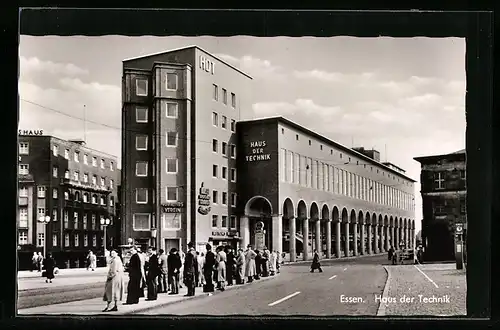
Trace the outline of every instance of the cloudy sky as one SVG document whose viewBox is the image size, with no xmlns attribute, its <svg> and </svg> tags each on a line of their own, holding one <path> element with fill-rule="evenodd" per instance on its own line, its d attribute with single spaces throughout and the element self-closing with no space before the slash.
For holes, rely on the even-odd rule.
<svg viewBox="0 0 500 330">
<path fill-rule="evenodd" d="M 254 104 L 245 117 L 259 117 L 282 115 L 347 146 L 363 146 L 379 150 L 383 161 L 387 160 L 407 170 L 409 176 L 418 181 L 420 165 L 412 159 L 416 156 L 454 152 L 465 147 L 465 40 L 457 38 L 432 39 L 428 38 L 354 38 L 350 37 L 310 38 L 199 37 L 195 38 L 177 37 L 40 37 L 20 36 L 20 129 L 43 129 L 44 133 L 64 138 L 83 138 L 84 107 L 87 120 L 87 146 L 120 156 L 121 94 L 121 64 L 123 59 L 195 44 L 233 64 L 254 77 Z M 420 227 L 421 212 L 420 185 L 416 184 L 416 225 Z"/>
</svg>

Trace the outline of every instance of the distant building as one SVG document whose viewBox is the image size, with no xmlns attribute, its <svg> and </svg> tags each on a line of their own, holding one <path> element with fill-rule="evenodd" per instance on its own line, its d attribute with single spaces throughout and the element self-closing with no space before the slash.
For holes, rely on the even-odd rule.
<svg viewBox="0 0 500 330">
<path fill-rule="evenodd" d="M 423 206 L 422 235 L 422 243 L 425 249 L 424 259 L 432 261 L 440 261 L 455 260 L 454 244 L 455 228 L 455 223 L 467 224 L 466 205 L 466 154 L 465 149 L 449 154 L 417 157 L 413 158 L 421 164 L 421 191 Z M 463 235 L 466 239 L 466 228 Z"/>
<path fill-rule="evenodd" d="M 32 252 L 42 252 L 45 244 L 47 254 L 52 253 L 59 267 L 65 267 L 68 261 L 71 267 L 83 266 L 86 254 L 90 249 L 99 255 L 103 255 L 103 229 L 99 222 L 101 218 L 109 218 L 111 223 L 107 228 L 107 246 L 115 245 L 116 227 L 115 218 L 117 195 L 117 186 L 120 182 L 120 172 L 117 168 L 117 158 L 113 156 L 86 147 L 83 141 L 69 141 L 50 136 L 36 135 L 19 135 L 18 179 L 19 183 L 18 220 L 18 245 L 20 269 L 30 267 Z M 50 220 L 44 229 L 44 225 L 38 219 L 49 216 Z M 26 133 L 20 130 L 20 134 Z"/>
</svg>

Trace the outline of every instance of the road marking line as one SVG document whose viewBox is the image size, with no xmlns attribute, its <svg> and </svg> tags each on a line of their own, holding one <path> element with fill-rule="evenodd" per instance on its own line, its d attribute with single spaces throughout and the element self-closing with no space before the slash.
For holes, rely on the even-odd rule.
<svg viewBox="0 0 500 330">
<path fill-rule="evenodd" d="M 346 271 L 347 269 L 348 268 L 344 268 L 343 271 Z"/>
<path fill-rule="evenodd" d="M 273 306 L 278 304 L 295 296 L 301 293 L 299 292 L 301 291 L 298 291 L 294 293 L 287 296 L 272 303 L 268 304 L 268 306 Z"/>
<path fill-rule="evenodd" d="M 439 288 L 437 284 L 426 274 L 418 267 L 415 264 L 414 267 L 428 279 L 436 288 Z"/>
<path fill-rule="evenodd" d="M 334 275 L 330 277 L 329 280 L 333 279 L 334 278 L 338 276 L 336 275 Z"/>
</svg>

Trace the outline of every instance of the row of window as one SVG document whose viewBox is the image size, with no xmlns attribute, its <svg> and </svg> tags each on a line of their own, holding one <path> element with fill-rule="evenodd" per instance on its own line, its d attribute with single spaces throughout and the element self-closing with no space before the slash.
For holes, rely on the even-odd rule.
<svg viewBox="0 0 500 330">
<path fill-rule="evenodd" d="M 175 119 L 178 118 L 178 103 L 170 101 L 161 101 L 165 104 L 166 110 L 166 118 L 171 118 Z M 136 115 L 136 123 L 147 123 L 149 122 L 148 115 L 148 111 L 149 111 L 148 107 L 142 106 L 136 106 L 135 117 Z M 152 117 L 153 122 L 154 121 L 154 117 Z"/>
<path fill-rule="evenodd" d="M 214 178 L 219 178 L 219 165 L 213 164 L 213 172 L 212 174 Z M 231 168 L 230 171 L 230 178 L 231 182 L 236 182 L 236 168 Z M 221 178 L 227 180 L 227 167 L 223 166 L 221 168 Z"/>
<path fill-rule="evenodd" d="M 137 134 L 136 137 L 135 147 L 137 151 L 147 151 L 148 149 L 148 135 L 142 134 Z M 178 146 L 178 132 L 174 131 L 167 131 L 165 140 L 166 142 L 166 147 L 170 147 L 173 148 Z M 154 143 L 152 146 L 154 150 Z"/>
<path fill-rule="evenodd" d="M 220 217 L 220 223 L 219 220 L 219 215 L 212 215 L 212 228 L 222 228 L 235 229 L 237 228 L 236 217 L 237 216 L 233 216 L 227 217 L 229 216 L 224 215 Z"/>
<path fill-rule="evenodd" d="M 147 213 L 134 213 L 133 216 L 133 229 L 136 231 L 147 231 L 151 230 L 152 226 L 152 221 L 151 214 Z M 162 229 L 167 230 L 180 230 L 182 221 L 182 215 L 177 213 L 163 213 L 161 218 L 162 220 Z"/>
<path fill-rule="evenodd" d="M 137 177 L 147 177 L 148 175 L 148 170 L 149 162 L 147 161 L 138 161 L 137 160 L 136 165 L 135 173 Z M 167 158 L 166 161 L 166 173 L 169 174 L 176 174 L 178 171 L 178 159 L 176 158 Z M 153 162 L 153 166 L 152 170 L 154 174 L 155 171 L 154 164 Z"/>
<path fill-rule="evenodd" d="M 85 230 L 89 229 L 93 230 L 97 230 L 101 222 L 104 217 L 102 215 L 98 222 L 97 215 L 92 213 L 83 213 L 80 218 L 80 213 L 75 211 L 73 214 L 72 222 L 73 224 L 72 229 L 81 229 Z M 28 209 L 25 207 L 19 207 L 19 228 L 28 228 Z M 64 210 L 63 215 L 63 227 L 68 230 L 69 227 L 69 211 Z M 51 221 L 57 221 L 59 213 L 57 209 L 53 209 Z M 47 215 L 45 208 L 38 208 L 38 215 L 39 217 Z M 110 225 L 114 224 L 113 223 L 113 218 L 114 217 L 110 216 Z M 88 221 L 88 215 L 90 215 L 91 222 Z M 81 222 L 81 226 L 79 225 Z"/>
<path fill-rule="evenodd" d="M 405 185 L 410 186 L 410 182 L 395 176 L 394 174 L 388 173 L 387 172 L 387 177 L 398 181 L 396 182 L 401 182 L 401 185 Z M 374 172 L 373 171 L 373 166 L 370 164 L 360 164 L 358 159 L 355 164 L 358 165 L 363 165 L 364 168 L 367 168 L 367 165 L 370 165 L 370 171 Z M 295 137 L 296 141 L 299 141 L 299 134 L 295 134 Z M 334 155 L 334 151 L 331 147 L 330 151 L 330 155 Z M 339 158 L 343 160 L 343 154 L 339 152 Z M 311 145 L 312 147 L 312 141 L 313 140 L 309 139 L 308 143 L 310 147 Z M 320 150 L 323 150 L 323 144 L 319 143 Z M 285 130 L 283 127 L 281 130 L 282 134 L 285 134 Z M 348 159 L 347 163 L 351 163 L 351 157 L 348 157 Z M 382 175 L 386 177 L 386 172 L 382 170 Z M 379 173 L 381 169 L 376 169 L 377 173 Z"/>
<path fill-rule="evenodd" d="M 434 184 L 435 189 L 445 189 L 446 187 L 445 173 L 440 172 L 436 172 L 435 174 L 434 172 L 434 180 L 435 186 Z M 466 180 L 466 171 L 464 170 L 460 170 L 460 179 L 465 180 Z"/>
<path fill-rule="evenodd" d="M 97 234 L 91 235 L 85 234 L 83 237 L 83 247 L 89 246 L 89 240 L 92 235 L 92 247 L 97 247 Z M 18 236 L 18 245 L 24 245 L 28 244 L 28 231 L 19 231 Z M 45 237 L 44 233 L 38 233 L 37 246 L 41 247 L 45 245 Z M 80 234 L 73 234 L 73 247 L 80 247 Z M 59 239 L 57 234 L 52 234 L 52 246 L 57 248 Z M 69 248 L 70 244 L 70 234 L 64 234 L 64 246 Z M 103 237 L 101 237 L 101 242 L 103 241 Z"/>
<path fill-rule="evenodd" d="M 166 73 L 165 78 L 165 89 L 168 91 L 174 91 L 178 90 L 178 75 L 175 73 Z M 148 84 L 148 80 L 146 79 L 141 79 L 139 78 L 135 80 L 136 84 L 136 95 L 139 96 L 148 96 L 149 92 Z"/>
<path fill-rule="evenodd" d="M 79 171 L 74 171 L 73 173 L 72 180 L 76 181 L 80 181 L 81 180 L 85 183 L 89 183 L 89 173 L 84 173 L 81 177 Z M 52 174 L 54 178 L 58 178 L 59 176 L 59 170 L 58 166 L 53 166 L 53 170 Z M 92 175 L 92 185 L 97 186 L 98 182 L 98 176 L 96 175 Z M 106 184 L 106 177 L 101 177 L 100 180 L 100 186 L 105 188 Z M 70 171 L 69 170 L 65 170 L 64 174 L 64 178 L 67 179 L 71 179 Z M 114 181 L 113 179 L 109 179 L 109 185 L 110 189 L 114 189 Z"/>
<path fill-rule="evenodd" d="M 219 86 L 215 84 L 213 84 L 213 100 L 215 101 L 219 101 Z M 226 89 L 224 88 L 222 88 L 222 103 L 225 105 L 229 104 L 228 103 L 228 93 Z M 235 93 L 231 93 L 231 104 L 232 108 L 236 108 L 236 97 Z"/>
<path fill-rule="evenodd" d="M 98 194 L 83 193 L 83 197 L 84 198 L 80 199 L 80 192 L 75 192 L 74 196 L 68 191 L 64 191 L 64 200 L 73 200 L 78 202 L 82 201 L 86 203 L 98 204 L 98 197 L 101 205 L 105 205 L 104 206 L 108 204 L 105 196 L 98 196 Z M 42 186 L 37 186 L 37 194 L 38 198 L 46 198 L 46 187 Z M 25 187 L 21 187 L 19 191 L 19 197 L 28 197 L 28 189 Z M 56 199 L 58 198 L 58 188 L 53 188 L 52 195 L 53 198 Z M 110 195 L 109 200 L 109 206 L 114 207 L 114 197 Z"/>
<path fill-rule="evenodd" d="M 391 186 L 380 183 L 376 181 L 342 169 L 332 165 L 284 149 L 280 149 L 281 181 L 300 185 L 306 187 L 341 194 L 349 197 L 361 199 L 367 201 L 386 205 L 406 210 L 414 210 L 413 195 Z"/>
<path fill-rule="evenodd" d="M 223 129 L 228 129 L 228 120 L 227 116 L 223 115 L 222 114 L 221 119 L 219 123 L 219 115 L 217 112 L 213 112 L 212 115 L 212 122 L 213 126 L 218 127 L 220 126 Z M 236 124 L 236 120 L 232 119 L 230 119 L 230 130 L 231 132 L 235 132 Z"/>
<path fill-rule="evenodd" d="M 450 205 L 447 200 L 444 200 L 440 201 L 435 201 L 433 202 L 434 210 L 435 215 L 441 215 L 446 214 L 453 213 L 452 208 L 453 210 L 456 206 L 456 205 L 453 201 Z M 466 211 L 466 201 L 464 198 L 460 198 L 459 203 L 460 209 L 460 213 L 465 215 Z"/>
<path fill-rule="evenodd" d="M 230 144 L 229 147 L 229 154 L 231 158 L 235 159 L 236 157 L 236 145 L 232 144 Z M 221 149 L 222 155 L 227 157 L 228 155 L 228 145 L 226 142 L 222 142 L 221 145 Z M 217 139 L 213 139 L 212 142 L 212 150 L 214 153 L 218 153 L 219 149 L 219 147 L 218 149 L 219 144 Z"/>
<path fill-rule="evenodd" d="M 74 151 L 73 156 L 73 160 L 78 163 L 80 162 L 80 151 Z M 55 145 L 52 146 L 53 155 L 57 157 L 58 155 L 59 157 L 59 146 Z M 94 167 L 98 167 L 98 158 L 94 155 L 92 158 L 92 166 Z M 85 165 L 89 165 L 89 155 L 85 154 L 83 156 L 83 162 Z M 105 170 L 106 166 L 106 160 L 104 159 L 100 159 L 100 168 Z M 64 152 L 64 158 L 69 160 L 70 156 L 70 149 L 65 149 Z M 114 162 L 110 160 L 109 165 L 109 169 L 114 172 Z"/>
</svg>

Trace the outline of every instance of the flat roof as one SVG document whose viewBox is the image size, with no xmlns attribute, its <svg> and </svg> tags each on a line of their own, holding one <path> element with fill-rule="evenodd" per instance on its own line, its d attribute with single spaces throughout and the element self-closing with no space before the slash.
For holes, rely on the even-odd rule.
<svg viewBox="0 0 500 330">
<path fill-rule="evenodd" d="M 456 159 L 465 158 L 466 154 L 466 149 L 462 149 L 455 152 L 444 154 L 433 155 L 414 157 L 413 159 L 419 162 L 425 162 L 442 159 L 445 158 L 452 158 Z"/>
<path fill-rule="evenodd" d="M 417 181 L 400 172 L 381 163 L 351 148 L 345 146 L 326 137 L 321 135 L 298 124 L 282 116 L 276 116 L 274 117 L 270 117 L 250 120 L 240 121 L 237 123 L 242 123 L 263 122 L 261 123 L 270 122 L 280 122 L 292 127 L 337 148 L 349 153 L 353 154 L 360 158 L 380 167 L 394 174 L 404 178 L 412 182 L 416 182 Z"/>
<path fill-rule="evenodd" d="M 174 49 L 166 51 L 162 51 L 146 55 L 140 56 L 135 57 L 122 60 L 122 62 L 127 62 L 139 59 L 141 59 L 158 55 L 171 53 L 173 52 L 180 51 L 192 48 L 198 49 L 199 50 L 216 59 L 222 63 L 235 70 L 247 77 L 253 80 L 251 76 L 240 69 L 232 65 L 211 53 L 196 45 L 189 45 L 191 46 L 187 46 Z"/>
</svg>

